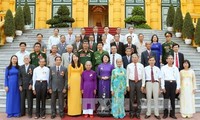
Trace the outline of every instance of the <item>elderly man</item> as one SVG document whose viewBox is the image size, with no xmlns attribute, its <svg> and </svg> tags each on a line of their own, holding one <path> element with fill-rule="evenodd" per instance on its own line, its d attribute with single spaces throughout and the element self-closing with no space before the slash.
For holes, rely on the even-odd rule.
<svg viewBox="0 0 200 120">
<path fill-rule="evenodd" d="M 72 59 L 73 51 L 72 53 L 73 49 L 73 46 L 71 45 L 67 45 L 66 47 L 66 51 L 68 52 L 64 53 L 63 52 L 62 59 L 62 64 L 61 62 L 62 66 L 63 66 L 67 68 L 69 67 L 67 66 L 71 63 Z"/>
</svg>

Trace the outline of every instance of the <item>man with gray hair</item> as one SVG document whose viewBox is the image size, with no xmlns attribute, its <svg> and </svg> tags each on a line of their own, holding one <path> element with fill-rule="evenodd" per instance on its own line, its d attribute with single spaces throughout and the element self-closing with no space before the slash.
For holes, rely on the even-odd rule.
<svg viewBox="0 0 200 120">
<path fill-rule="evenodd" d="M 73 33 L 73 28 L 69 27 L 68 30 L 68 34 L 66 36 L 66 43 L 71 45 L 72 44 L 75 42 L 75 35 Z"/>
<path fill-rule="evenodd" d="M 32 84 L 32 78 L 34 67 L 35 69 L 34 65 L 31 65 L 30 63 L 30 59 L 29 55 L 25 55 L 24 58 L 24 62 L 25 64 L 21 66 L 20 65 L 19 72 L 19 85 L 21 100 L 21 116 L 24 116 L 25 114 L 26 109 L 25 106 L 26 106 L 25 104 L 25 100 L 27 97 L 28 109 L 28 114 L 29 118 L 32 118 L 33 101 L 33 97 Z"/>
<path fill-rule="evenodd" d="M 62 64 L 61 62 L 62 66 L 63 66 L 67 68 L 69 67 L 67 66 L 71 63 L 72 59 L 73 51 L 72 53 L 73 49 L 73 46 L 71 45 L 67 45 L 66 47 L 66 51 L 68 52 L 64 53 L 63 52 L 62 59 Z"/>
<path fill-rule="evenodd" d="M 81 48 L 82 50 L 82 46 L 81 37 L 79 34 L 76 34 L 75 37 L 75 42 L 72 44 L 73 48 L 73 53 L 77 53 Z"/>
</svg>

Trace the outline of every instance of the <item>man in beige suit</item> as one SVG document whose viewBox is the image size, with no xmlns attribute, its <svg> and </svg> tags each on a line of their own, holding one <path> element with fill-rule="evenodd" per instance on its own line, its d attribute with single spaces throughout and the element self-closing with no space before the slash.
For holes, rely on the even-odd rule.
<svg viewBox="0 0 200 120">
<path fill-rule="evenodd" d="M 62 66 L 63 66 L 67 68 L 69 67 L 67 66 L 71 63 L 73 52 L 72 53 L 73 49 L 73 46 L 71 45 L 67 45 L 66 48 L 67 52 L 62 54 L 62 64 L 61 62 Z"/>
</svg>

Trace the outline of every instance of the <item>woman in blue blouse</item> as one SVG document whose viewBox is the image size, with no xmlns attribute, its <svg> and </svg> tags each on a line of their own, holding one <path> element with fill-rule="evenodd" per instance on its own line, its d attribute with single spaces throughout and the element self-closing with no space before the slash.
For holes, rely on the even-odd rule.
<svg viewBox="0 0 200 120">
<path fill-rule="evenodd" d="M 152 42 L 151 49 L 152 51 L 156 53 L 156 64 L 155 65 L 160 68 L 160 64 L 162 60 L 161 61 L 162 57 L 162 47 L 161 43 L 158 42 L 159 40 L 158 36 L 155 34 L 154 34 L 151 39 L 151 44 Z"/>
</svg>

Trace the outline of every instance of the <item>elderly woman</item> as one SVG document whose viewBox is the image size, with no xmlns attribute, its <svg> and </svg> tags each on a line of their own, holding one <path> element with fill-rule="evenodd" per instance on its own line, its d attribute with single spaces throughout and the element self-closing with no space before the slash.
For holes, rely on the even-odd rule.
<svg viewBox="0 0 200 120">
<path fill-rule="evenodd" d="M 114 118 L 123 118 L 125 117 L 124 100 L 124 94 L 126 94 L 126 71 L 122 66 L 123 62 L 122 64 L 122 58 L 121 60 L 120 58 L 116 60 L 117 66 L 112 72 L 111 82 L 111 86 L 112 102 L 112 109 L 111 107 L 112 111 L 111 112 Z"/>
<path fill-rule="evenodd" d="M 89 114 L 90 118 L 93 118 L 93 111 L 95 107 L 94 108 L 95 104 L 95 98 L 97 86 L 97 81 L 96 72 L 92 70 L 91 71 L 92 65 L 91 61 L 87 61 L 85 64 L 85 66 L 86 70 L 82 73 L 81 80 L 81 88 L 83 96 L 83 102 L 82 106 L 83 110 L 83 114 L 85 115 L 85 118 L 87 118 Z"/>
</svg>

